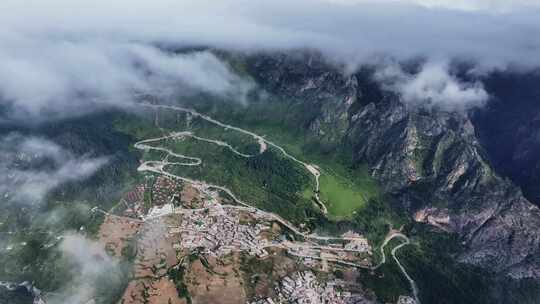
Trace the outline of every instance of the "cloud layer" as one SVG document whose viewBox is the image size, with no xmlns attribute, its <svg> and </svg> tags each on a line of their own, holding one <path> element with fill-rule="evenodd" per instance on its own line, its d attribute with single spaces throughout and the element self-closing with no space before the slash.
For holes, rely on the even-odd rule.
<svg viewBox="0 0 540 304">
<path fill-rule="evenodd" d="M 25 137 L 15 134 L 11 134 L 0 141 L 0 185 L 0 194 L 3 203 L 9 202 L 26 203 L 40 203 L 51 190 L 66 182 L 79 180 L 89 177 L 107 162 L 107 158 L 96 158 L 76 157 L 51 141 L 36 137 Z"/>
<path fill-rule="evenodd" d="M 505 13 L 513 11 L 540 7 L 540 2 L 533 0 L 514 0 L 510 1 L 506 0 L 379 0 L 379 2 L 391 4 L 413 4 L 430 8 L 440 8 L 456 10 L 471 11 L 483 11 L 494 14 Z M 326 0 L 326 1 L 335 3 L 351 5 L 369 3 L 371 0 Z"/>
<path fill-rule="evenodd" d="M 404 102 L 410 105 L 417 106 L 422 106 L 450 111 L 465 111 L 472 108 L 483 106 L 488 99 L 488 94 L 481 83 L 477 81 L 469 82 L 463 82 L 450 73 L 450 69 L 448 63 L 440 62 L 427 62 L 421 67 L 419 72 L 413 74 L 405 72 L 400 65 L 395 63 L 383 65 L 375 74 L 375 78 L 388 90 L 392 91 L 399 94 Z"/>
<path fill-rule="evenodd" d="M 194 55 L 170 55 L 154 45 L 183 46 L 199 45 L 238 50 L 269 50 L 299 48 L 311 48 L 319 50 L 334 60 L 346 64 L 351 69 L 362 63 L 373 63 L 383 56 L 403 60 L 419 56 L 433 62 L 450 61 L 457 58 L 470 61 L 482 69 L 517 67 L 521 69 L 540 67 L 540 5 L 534 1 L 473 0 L 469 1 L 431 0 L 288 0 L 260 1 L 238 0 L 159 0 L 153 1 L 131 0 L 77 0 L 5 0 L 0 3 L 0 102 L 10 110 L 9 115 L 17 117 L 46 117 L 79 114 L 101 106 L 122 105 L 130 102 L 132 91 L 159 91 L 163 93 L 202 91 L 221 96 L 238 98 L 250 87 L 213 55 L 204 52 Z M 474 88 L 466 85 L 458 88 L 447 87 L 448 92 L 455 89 L 462 93 L 471 93 Z"/>
<path fill-rule="evenodd" d="M 99 288 L 120 288 L 124 287 L 120 283 L 123 275 L 120 263 L 117 259 L 109 256 L 106 252 L 102 244 L 75 233 L 66 233 L 63 237 L 58 249 L 66 260 L 65 262 L 73 266 L 73 281 L 66 282 L 66 286 L 60 291 L 53 294 L 47 299 L 47 303 L 54 304 L 81 303 L 94 303 Z"/>
<path fill-rule="evenodd" d="M 240 96 L 249 88 L 249 84 L 244 82 L 212 54 L 207 52 L 179 55 L 169 54 L 152 46 L 139 43 L 117 42 L 109 40 L 93 39 L 78 41 L 48 39 L 41 37 L 32 38 L 12 36 L 2 39 L 4 47 L 0 47 L 0 99 L 8 106 L 10 118 L 51 118 L 68 115 L 83 114 L 98 107 L 109 106 L 122 106 L 130 103 L 134 92 L 150 92 L 165 95 L 175 94 L 179 95 L 202 91 L 219 96 Z"/>
<path fill-rule="evenodd" d="M 473 1 L 415 0 L 358 1 L 350 0 L 337 1 L 351 5 L 338 4 L 328 0 L 259 1 L 237 0 L 210 1 L 206 0 L 159 0 L 150 2 L 138 0 L 94 1 L 86 0 L 72 1 L 64 0 L 32 1 L 4 0 L 0 6 L 0 17 L 4 30 L 19 35 L 63 39 L 67 37 L 72 41 L 83 40 L 93 37 L 122 41 L 165 42 L 182 45 L 200 44 L 220 47 L 243 48 L 285 48 L 312 47 L 340 55 L 367 55 L 383 52 L 398 56 L 422 55 L 439 56 L 468 56 L 474 59 L 494 63 L 501 61 L 540 63 L 538 52 L 540 28 L 538 5 L 527 6 L 525 1 L 516 2 L 479 0 Z M 465 11 L 459 7 L 471 7 Z"/>
</svg>

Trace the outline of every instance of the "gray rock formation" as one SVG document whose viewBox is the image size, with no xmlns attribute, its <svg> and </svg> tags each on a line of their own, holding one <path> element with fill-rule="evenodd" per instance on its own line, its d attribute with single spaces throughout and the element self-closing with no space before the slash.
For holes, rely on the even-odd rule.
<svg viewBox="0 0 540 304">
<path fill-rule="evenodd" d="M 424 215 L 418 219 L 432 225 L 435 217 L 440 221 L 434 225 L 459 234 L 465 250 L 458 260 L 517 278 L 540 278 L 540 252 L 540 210 L 524 198 L 519 188 L 495 172 L 477 138 L 474 125 L 468 113 L 454 112 L 407 106 L 395 94 L 380 90 L 371 79 L 369 69 L 350 75 L 343 75 L 339 69 L 323 63 L 317 54 L 305 53 L 297 56 L 281 55 L 254 56 L 248 59 L 248 64 L 254 77 L 267 91 L 292 103 L 309 103 L 310 115 L 305 116 L 304 126 L 324 142 L 352 145 L 355 162 L 368 164 L 371 169 L 372 176 L 379 180 L 386 191 L 395 195 L 412 215 L 420 211 Z"/>
</svg>

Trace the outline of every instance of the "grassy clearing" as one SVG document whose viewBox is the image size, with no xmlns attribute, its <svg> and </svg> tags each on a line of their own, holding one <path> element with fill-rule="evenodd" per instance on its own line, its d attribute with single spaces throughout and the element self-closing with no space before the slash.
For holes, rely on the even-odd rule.
<svg viewBox="0 0 540 304">
<path fill-rule="evenodd" d="M 331 216 L 339 218 L 346 218 L 352 215 L 353 212 L 363 206 L 366 202 L 361 193 L 355 190 L 353 185 L 347 180 L 335 175 L 331 175 L 323 172 L 320 179 L 321 187 L 321 192 L 320 194 L 321 198 L 326 205 Z"/>
</svg>

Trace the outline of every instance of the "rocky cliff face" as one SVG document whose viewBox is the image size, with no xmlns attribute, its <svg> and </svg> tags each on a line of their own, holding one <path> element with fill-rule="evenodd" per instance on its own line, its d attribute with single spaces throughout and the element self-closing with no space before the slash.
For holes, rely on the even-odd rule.
<svg viewBox="0 0 540 304">
<path fill-rule="evenodd" d="M 444 218 L 438 223 L 449 231 L 456 232 L 461 236 L 466 250 L 459 260 L 499 272 L 504 272 L 516 278 L 529 277 L 539 277 L 539 266 L 533 257 L 539 253 L 540 241 L 540 210 L 523 197 L 520 190 L 509 181 L 498 176 L 490 166 L 475 136 L 474 127 L 466 115 L 459 113 L 422 112 L 422 110 L 408 108 L 395 97 L 390 97 L 378 104 L 370 103 L 351 116 L 351 123 L 347 139 L 355 145 L 355 159 L 368 162 L 372 169 L 372 173 L 389 192 L 396 193 L 411 213 L 423 212 L 426 218 Z"/>
<path fill-rule="evenodd" d="M 295 56 L 275 55 L 255 56 L 247 60 L 250 72 L 258 82 L 269 92 L 293 103 L 307 103 L 314 113 L 303 123 L 325 142 L 347 144 L 353 147 L 354 161 L 368 164 L 374 177 L 379 180 L 386 191 L 395 195 L 415 219 L 460 235 L 465 250 L 458 260 L 517 278 L 540 278 L 540 239 L 540 210 L 524 198 L 519 188 L 495 172 L 478 139 L 474 124 L 468 113 L 446 112 L 407 106 L 394 94 L 382 90 L 372 81 L 369 67 L 358 73 L 344 76 L 338 69 L 324 64 L 317 55 L 307 54 Z"/>
</svg>

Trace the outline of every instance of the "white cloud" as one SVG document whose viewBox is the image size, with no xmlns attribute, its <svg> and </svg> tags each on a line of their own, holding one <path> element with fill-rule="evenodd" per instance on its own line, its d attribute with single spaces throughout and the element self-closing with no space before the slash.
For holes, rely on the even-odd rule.
<svg viewBox="0 0 540 304">
<path fill-rule="evenodd" d="M 359 1 L 356 5 L 345 6 L 321 0 L 283 0 L 265 1 L 231 0 L 214 1 L 204 0 L 158 0 L 150 2 L 139 0 L 117 0 L 113 1 L 97 0 L 50 0 L 46 1 L 26 0 L 5 0 L 0 3 L 0 18 L 3 30 L 17 37 L 24 36 L 33 40 L 37 38 L 60 41 L 65 38 L 72 43 L 84 42 L 91 38 L 121 42 L 163 42 L 181 45 L 205 45 L 234 48 L 283 48 L 314 47 L 341 56 L 357 56 L 370 54 L 374 52 L 386 52 L 396 56 L 425 55 L 442 55 L 449 56 L 464 55 L 494 63 L 501 61 L 533 62 L 540 65 L 539 47 L 540 25 L 538 9 L 524 9 L 524 5 L 513 5 L 514 9 L 501 16 L 490 14 L 489 10 L 465 11 L 456 9 L 451 3 L 475 3 L 479 7 L 491 7 L 486 3 L 503 3 L 503 1 L 437 1 L 433 0 L 397 1 Z M 29 52 L 36 55 L 36 48 L 30 48 Z M 440 9 L 429 9 L 437 3 Z M 3 42 L 3 48 L 10 45 Z"/>
<path fill-rule="evenodd" d="M 65 257 L 72 259 L 79 267 L 81 272 L 86 275 L 94 276 L 107 270 L 108 267 L 114 264 L 113 259 L 106 253 L 102 244 L 98 242 L 87 239 L 80 235 L 73 233 L 69 233 L 63 236 L 63 240 L 58 248 L 67 256 Z"/>
<path fill-rule="evenodd" d="M 251 83 L 242 79 L 232 72 L 230 68 L 211 53 L 206 51 L 182 55 L 168 55 L 155 48 L 151 48 L 138 45 L 133 47 L 132 52 L 137 59 L 137 62 L 143 66 L 143 70 L 152 73 L 147 78 L 148 84 L 152 89 L 161 91 L 170 90 L 185 90 L 192 89 L 196 91 L 201 91 L 213 94 L 217 96 L 227 96 L 231 98 L 238 97 L 243 98 L 247 92 L 251 87 Z M 181 94 L 182 92 L 175 92 Z"/>
<path fill-rule="evenodd" d="M 428 62 L 423 65 L 418 73 L 414 74 L 409 74 L 403 71 L 400 65 L 396 64 L 388 64 L 377 71 L 374 77 L 379 81 L 388 89 L 399 94 L 404 102 L 410 105 L 421 106 L 440 109 L 450 111 L 462 111 L 481 106 L 488 100 L 489 96 L 481 83 L 476 81 L 466 82 L 460 80 L 449 72 L 449 68 L 447 63 L 435 62 Z"/>
<path fill-rule="evenodd" d="M 68 264 L 74 266 L 73 275 L 73 280 L 69 282 L 65 282 L 65 287 L 61 290 L 48 297 L 47 303 L 56 304 L 81 303 L 88 303 L 96 297 L 96 289 L 99 284 L 105 285 L 107 282 L 99 282 L 105 278 L 114 282 L 113 278 L 122 275 L 119 263 L 116 259 L 111 257 L 106 253 L 102 244 L 75 233 L 68 233 L 63 236 L 63 239 L 59 246 L 59 249 Z"/>
<path fill-rule="evenodd" d="M 66 182 L 81 180 L 89 177 L 107 162 L 107 158 L 98 158 L 76 157 L 51 141 L 42 138 L 32 137 L 23 137 L 16 134 L 12 134 L 0 140 L 0 172 L 0 195 L 6 200 L 24 203 L 40 203 L 50 191 Z"/>
<path fill-rule="evenodd" d="M 392 4 L 410 4 L 422 6 L 430 8 L 440 8 L 456 10 L 473 11 L 484 11 L 492 13 L 506 13 L 533 7 L 540 7 L 540 1 L 536 0 L 377 0 L 379 3 L 384 2 Z M 329 2 L 350 5 L 355 5 L 369 3 L 373 3 L 373 0 L 325 0 Z"/>
<path fill-rule="evenodd" d="M 469 60 L 485 69 L 514 67 L 529 68 L 540 67 L 540 6 L 538 1 L 470 0 L 284 0 L 262 1 L 240 0 L 157 0 L 153 1 L 133 0 L 2 0 L 0 7 L 0 101 L 16 107 L 10 115 L 40 117 L 84 113 L 101 106 L 122 105 L 130 102 L 132 90 L 151 90 L 169 93 L 181 87 L 180 91 L 201 90 L 230 97 L 246 91 L 247 85 L 229 70 L 227 66 L 208 53 L 191 56 L 166 54 L 152 46 L 157 44 L 181 46 L 202 45 L 220 48 L 247 50 L 313 48 L 351 67 L 373 60 L 374 55 L 390 56 L 400 60 L 418 56 L 446 60 L 457 58 Z M 138 63 L 144 63 L 149 74 L 141 72 Z"/>
<path fill-rule="evenodd" d="M 249 89 L 249 84 L 244 82 L 212 54 L 206 52 L 184 55 L 168 54 L 154 47 L 138 43 L 125 43 L 99 39 L 76 41 L 61 39 L 32 38 L 9 35 L 3 42 L 0 52 L 0 99 L 11 106 L 11 117 L 51 118 L 56 116 L 83 114 L 98 107 L 127 105 L 131 102 L 133 92 L 158 92 L 162 94 L 186 94 L 192 91 L 202 91 L 221 96 L 239 97 Z"/>
</svg>

